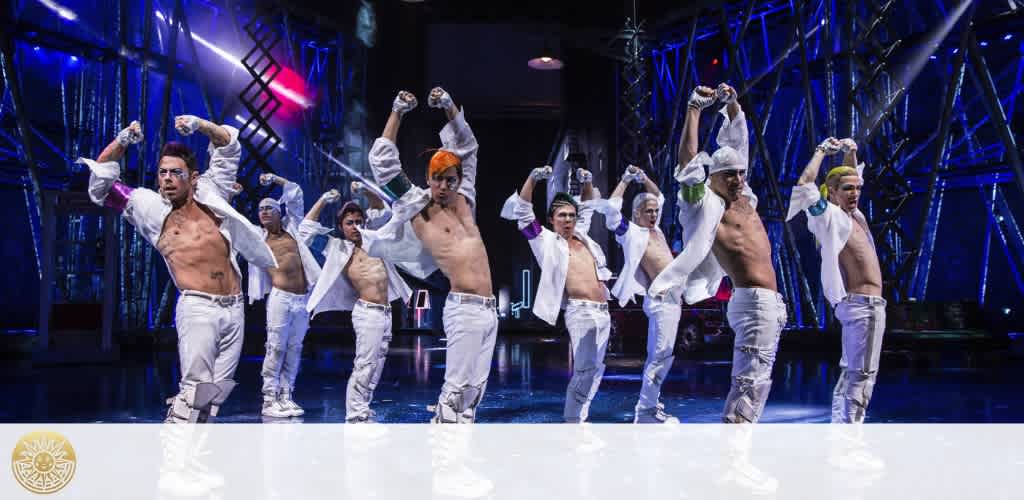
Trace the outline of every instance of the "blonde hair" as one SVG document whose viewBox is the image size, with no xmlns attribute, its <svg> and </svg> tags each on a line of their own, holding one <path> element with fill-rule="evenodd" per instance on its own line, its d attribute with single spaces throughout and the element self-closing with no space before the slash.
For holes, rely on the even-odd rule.
<svg viewBox="0 0 1024 500">
<path fill-rule="evenodd" d="M 859 176 L 858 172 L 854 167 L 846 166 L 840 166 L 832 169 L 827 174 L 825 182 L 821 185 L 820 190 L 822 197 L 826 199 L 828 198 L 829 188 L 830 184 L 835 190 L 835 185 L 838 183 L 840 178 L 846 176 Z"/>
</svg>

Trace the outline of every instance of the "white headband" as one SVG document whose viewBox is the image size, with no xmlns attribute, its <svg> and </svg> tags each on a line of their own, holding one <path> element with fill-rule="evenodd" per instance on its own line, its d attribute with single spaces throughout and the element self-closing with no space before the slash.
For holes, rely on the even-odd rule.
<svg viewBox="0 0 1024 500">
<path fill-rule="evenodd" d="M 281 212 L 280 201 L 270 198 L 265 198 L 259 202 L 259 209 L 263 209 L 265 207 L 271 207 L 271 209 L 279 213 Z"/>
</svg>

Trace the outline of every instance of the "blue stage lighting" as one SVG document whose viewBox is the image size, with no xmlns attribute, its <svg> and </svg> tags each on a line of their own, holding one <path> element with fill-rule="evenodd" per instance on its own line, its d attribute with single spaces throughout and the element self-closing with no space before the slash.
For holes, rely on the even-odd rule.
<svg viewBox="0 0 1024 500">
<path fill-rule="evenodd" d="M 1013 35 L 1012 34 L 1008 34 L 1003 37 L 1003 40 L 1011 40 Z"/>
</svg>

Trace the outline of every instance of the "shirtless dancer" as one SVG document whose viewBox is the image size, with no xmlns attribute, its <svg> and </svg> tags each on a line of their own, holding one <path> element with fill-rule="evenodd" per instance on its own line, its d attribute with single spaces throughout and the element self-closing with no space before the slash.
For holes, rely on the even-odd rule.
<svg viewBox="0 0 1024 500">
<path fill-rule="evenodd" d="M 611 292 L 619 301 L 620 305 L 625 306 L 637 295 L 646 295 L 647 287 L 672 261 L 673 257 L 660 226 L 661 213 L 664 197 L 654 182 L 648 178 L 642 170 L 635 166 L 629 166 L 607 201 L 604 209 L 598 208 L 604 213 L 607 228 L 614 233 L 617 241 L 623 249 L 624 265 Z M 644 367 L 641 391 L 635 410 L 634 423 L 679 423 L 678 418 L 666 413 L 660 399 L 661 386 L 673 364 L 675 342 L 681 314 L 681 290 L 675 290 L 662 295 L 645 297 L 643 307 L 648 319 L 647 356 Z M 645 192 L 636 195 L 632 202 L 632 221 L 623 217 L 621 211 L 624 193 L 631 182 L 644 186 Z"/>
<path fill-rule="evenodd" d="M 593 209 L 588 206 L 585 210 L 567 193 L 556 193 L 547 211 L 552 230 L 542 227 L 535 217 L 532 202 L 535 183 L 552 177 L 552 167 L 546 166 L 533 169 L 518 193 L 514 193 L 505 201 L 501 214 L 504 219 L 517 221 L 519 229 L 527 239 L 541 271 L 532 313 L 552 326 L 556 324 L 560 308 L 565 308 L 565 321 L 572 347 L 573 373 L 567 389 L 563 417 L 566 422 L 581 423 L 587 420 L 590 405 L 599 387 L 605 368 L 604 359 L 610 336 L 610 317 L 608 311 L 609 292 L 604 282 L 611 278 L 601 247 L 588 236 Z M 579 168 L 577 176 L 582 186 L 582 201 L 593 199 L 592 173 Z"/>
<path fill-rule="evenodd" d="M 808 227 L 819 243 L 822 262 L 821 276 L 824 293 L 842 325 L 842 344 L 841 373 L 833 395 L 831 422 L 836 423 L 863 423 L 876 379 L 885 324 L 885 301 L 882 297 L 882 277 L 873 239 L 865 217 L 858 207 L 863 181 L 861 173 L 864 164 L 857 165 L 857 144 L 851 139 L 828 138 L 819 145 L 793 190 L 787 221 L 801 210 L 806 211 Z M 842 151 L 844 155 L 843 165 L 829 171 L 820 192 L 815 183 L 823 158 Z"/>
<path fill-rule="evenodd" d="M 735 333 L 731 386 L 721 418 L 725 423 L 756 423 L 760 417 L 771 387 L 771 375 L 781 331 L 786 322 L 787 315 L 782 296 L 777 292 L 776 278 L 771 259 L 771 248 L 765 228 L 756 211 L 757 198 L 746 183 L 748 163 L 748 133 L 744 114 L 736 100 L 736 90 L 723 83 L 717 89 L 698 87 L 691 94 L 678 152 L 679 164 L 674 175 L 680 184 L 680 221 L 684 230 L 684 250 L 652 283 L 647 296 L 660 295 L 681 284 L 684 288 L 683 296 L 688 303 L 697 303 L 715 294 L 724 275 L 729 275 L 735 288 L 728 305 L 727 319 Z M 701 111 L 717 101 L 727 104 L 721 109 L 724 121 L 716 138 L 720 148 L 711 155 L 698 151 L 698 131 Z"/>
<path fill-rule="evenodd" d="M 166 422 L 204 422 L 213 418 L 236 384 L 232 379 L 239 359 L 244 333 L 244 313 L 240 273 L 235 255 L 240 254 L 255 265 L 271 268 L 276 266 L 275 258 L 259 230 L 228 204 L 225 197 L 234 181 L 241 153 L 237 130 L 189 115 L 175 118 L 175 129 L 184 136 L 198 131 L 210 138 L 210 164 L 206 172 L 200 176 L 195 155 L 187 146 L 173 141 L 163 145 L 158 160 L 157 177 L 159 193 L 146 188 L 132 188 L 119 181 L 119 160 L 128 146 L 142 141 L 141 127 L 135 121 L 104 149 L 96 161 L 81 159 L 90 169 L 89 194 L 94 203 L 115 209 L 163 256 L 171 277 L 180 292 L 176 312 L 181 378 L 178 394 L 170 399 Z"/>
<path fill-rule="evenodd" d="M 375 413 L 370 409 L 373 393 L 380 379 L 392 334 L 392 318 L 390 302 L 400 299 L 406 303 L 413 293 L 391 263 L 368 255 L 367 251 L 374 244 L 374 240 L 362 238 L 363 225 L 373 229 L 387 221 L 391 213 L 380 198 L 357 182 L 352 182 L 352 193 L 364 192 L 369 200 L 370 208 L 365 210 L 353 201 L 347 202 L 336 212 L 335 223 L 341 238 L 331 237 L 325 251 L 326 259 L 322 275 L 310 297 L 307 310 L 314 315 L 325 311 L 338 310 L 352 311 L 352 321 L 356 339 L 356 350 L 352 373 L 348 380 L 346 392 L 346 422 L 351 423 L 374 422 Z M 300 227 L 300 233 L 305 243 L 309 245 L 316 234 L 328 234 L 332 230 L 317 223 L 324 207 L 340 199 L 340 194 L 334 189 L 323 194 L 306 215 Z"/>
<path fill-rule="evenodd" d="M 278 264 L 276 268 L 264 269 L 249 263 L 249 303 L 269 296 L 266 305 L 267 333 L 266 352 L 262 369 L 263 385 L 263 397 L 262 416 L 277 418 L 302 416 L 305 411 L 294 401 L 292 396 L 301 359 L 303 340 L 309 327 L 309 315 L 306 309 L 307 297 L 320 275 L 320 266 L 305 244 L 300 244 L 299 227 L 304 211 L 303 191 L 299 185 L 274 174 L 267 173 L 260 176 L 260 185 L 277 184 L 283 188 L 281 199 L 265 198 L 258 203 L 259 218 L 267 244 L 274 254 Z"/>
<path fill-rule="evenodd" d="M 449 121 L 440 134 L 443 147 L 434 153 L 427 168 L 426 179 L 429 190 L 414 186 L 403 171 L 396 142 L 402 116 L 417 106 L 416 97 L 402 90 L 396 97 L 382 135 L 373 144 L 369 158 L 376 182 L 398 198 L 392 208 L 395 215 L 376 235 L 381 240 L 368 254 L 394 262 L 411 262 L 425 273 L 440 268 L 451 284 L 443 315 L 447 346 L 445 380 L 432 421 L 439 423 L 472 423 L 487 384 L 498 324 L 487 253 L 475 220 L 477 161 L 478 145 L 462 111 L 457 108 L 446 91 L 438 86 L 429 93 L 428 106 L 443 109 Z"/>
</svg>

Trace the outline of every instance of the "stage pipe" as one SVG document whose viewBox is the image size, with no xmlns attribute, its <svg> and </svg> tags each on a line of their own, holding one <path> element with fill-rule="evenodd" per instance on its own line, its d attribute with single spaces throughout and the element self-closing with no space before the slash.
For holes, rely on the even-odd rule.
<svg viewBox="0 0 1024 500">
<path fill-rule="evenodd" d="M 947 148 L 950 141 L 950 131 L 953 115 L 953 109 L 961 92 L 965 67 L 965 55 L 975 9 L 971 7 L 962 25 L 963 29 L 960 39 L 959 49 L 954 56 L 953 70 L 947 83 L 940 122 L 936 151 L 929 177 L 928 188 L 920 216 L 921 220 L 918 233 L 922 250 L 934 244 L 934 230 L 927 231 L 930 222 L 928 217 L 934 209 L 936 190 L 938 182 L 938 174 L 948 157 Z M 917 280 L 920 275 L 927 275 L 927 269 L 930 264 L 930 250 L 925 257 L 926 252 L 922 251 L 917 254 L 909 282 L 912 284 L 911 296 L 916 296 L 921 292 L 919 297 L 923 300 L 923 291 Z M 922 264 L 925 268 L 922 274 Z"/>
</svg>

